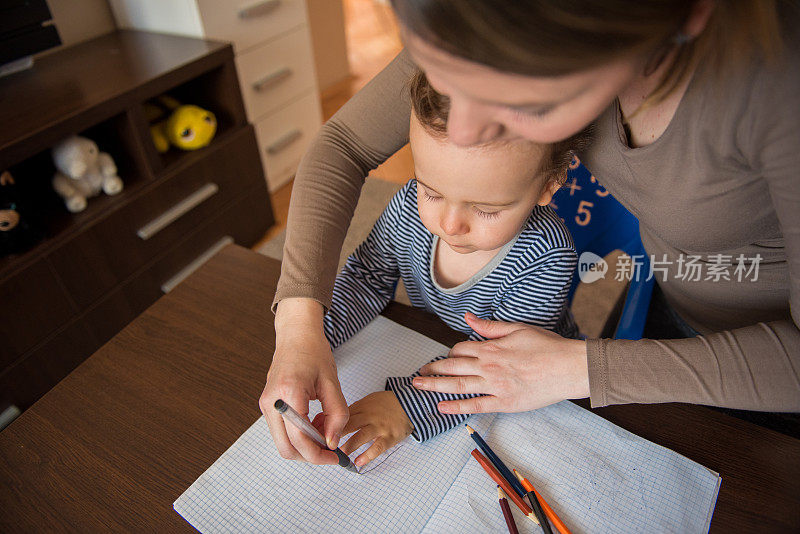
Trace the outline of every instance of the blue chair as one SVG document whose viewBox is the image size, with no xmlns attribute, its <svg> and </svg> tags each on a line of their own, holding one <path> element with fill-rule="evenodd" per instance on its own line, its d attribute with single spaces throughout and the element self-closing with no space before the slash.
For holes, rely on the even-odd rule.
<svg viewBox="0 0 800 534">
<path fill-rule="evenodd" d="M 571 302 L 580 279 L 580 270 L 588 268 L 587 256 L 581 261 L 582 254 L 589 252 L 602 258 L 614 250 L 621 250 L 636 261 L 637 270 L 632 278 L 624 299 L 620 299 L 605 326 L 602 336 L 618 339 L 641 339 L 655 279 L 648 276 L 649 262 L 640 239 L 638 220 L 603 188 L 576 157 L 570 168 L 565 186 L 554 195 L 551 205 L 562 219 L 572 234 L 579 259 L 579 263 L 568 298 Z M 607 271 L 604 276 L 616 275 Z"/>
</svg>

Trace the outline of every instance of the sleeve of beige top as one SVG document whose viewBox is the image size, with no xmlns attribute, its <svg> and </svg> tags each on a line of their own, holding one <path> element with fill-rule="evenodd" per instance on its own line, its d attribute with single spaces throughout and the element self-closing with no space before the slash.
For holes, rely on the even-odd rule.
<svg viewBox="0 0 800 534">
<path fill-rule="evenodd" d="M 784 237 L 789 273 L 789 298 L 792 320 L 763 323 L 690 339 L 659 341 L 592 340 L 587 343 L 591 399 L 592 406 L 636 402 L 646 403 L 677 401 L 765 411 L 800 411 L 800 294 L 800 159 L 800 72 L 796 41 L 789 41 L 786 51 L 791 51 L 784 64 L 775 66 L 772 73 L 758 76 L 748 97 L 749 117 L 742 121 L 737 140 L 750 165 L 766 181 Z"/>
<path fill-rule="evenodd" d="M 342 245 L 366 175 L 408 142 L 410 107 L 407 84 L 416 68 L 404 50 L 380 73 L 352 98 L 323 126 L 300 163 L 295 178 L 290 205 L 280 278 L 272 306 L 273 312 L 280 300 L 290 297 L 312 298 L 329 307 Z"/>
<path fill-rule="evenodd" d="M 667 340 L 587 340 L 591 402 L 592 407 L 626 403 L 684 402 L 763 411 L 800 411 L 800 333 L 791 321 L 777 321 L 689 339 Z"/>
</svg>

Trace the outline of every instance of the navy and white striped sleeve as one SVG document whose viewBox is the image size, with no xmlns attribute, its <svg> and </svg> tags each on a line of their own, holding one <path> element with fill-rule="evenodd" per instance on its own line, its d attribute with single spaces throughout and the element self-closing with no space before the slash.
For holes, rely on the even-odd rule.
<svg viewBox="0 0 800 534">
<path fill-rule="evenodd" d="M 577 263 L 577 256 L 574 250 L 567 248 L 555 248 L 530 263 L 514 276 L 514 282 L 508 286 L 498 305 L 493 311 L 493 320 L 508 322 L 518 322 L 537 326 L 551 330 L 555 330 L 565 322 L 563 320 L 567 297 Z M 473 332 L 469 339 L 482 340 L 485 338 Z"/>
<path fill-rule="evenodd" d="M 409 377 L 391 377 L 387 379 L 386 388 L 394 393 L 413 425 L 412 437 L 419 442 L 423 442 L 464 422 L 470 414 L 442 414 L 437 407 L 438 402 L 448 400 L 460 400 L 479 396 L 478 394 L 458 395 L 419 390 L 413 387 L 412 382 L 413 378 L 421 375 L 417 372 Z M 431 361 L 438 361 L 448 356 L 440 356 Z"/>
<path fill-rule="evenodd" d="M 575 252 L 569 248 L 556 249 L 550 251 L 536 259 L 525 263 L 525 268 L 513 274 L 513 281 L 497 308 L 488 319 L 510 322 L 520 322 L 543 327 L 552 330 L 565 321 L 563 315 L 566 299 L 577 260 Z M 386 389 L 393 391 L 414 427 L 412 435 L 417 441 L 424 441 L 462 423 L 468 418 L 469 414 L 441 414 L 437 407 L 438 402 L 448 400 L 461 400 L 479 396 L 479 394 L 459 395 L 419 390 L 413 387 L 411 380 L 420 373 L 416 373 L 410 377 L 392 377 L 387 380 Z M 472 331 L 470 340 L 484 340 L 482 336 Z M 442 356 L 432 361 L 446 358 Z"/>
<path fill-rule="evenodd" d="M 408 189 L 407 185 L 393 197 L 366 239 L 347 260 L 335 282 L 331 306 L 324 318 L 324 332 L 332 348 L 336 348 L 365 326 L 381 312 L 393 297 L 400 275 L 395 250 L 398 243 L 393 229 L 399 228 L 402 209 Z"/>
</svg>

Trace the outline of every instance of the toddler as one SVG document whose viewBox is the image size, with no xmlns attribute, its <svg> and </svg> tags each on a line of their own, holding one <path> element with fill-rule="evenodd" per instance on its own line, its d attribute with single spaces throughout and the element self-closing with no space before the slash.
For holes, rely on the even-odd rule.
<svg viewBox="0 0 800 534">
<path fill-rule="evenodd" d="M 413 107 L 409 138 L 416 174 L 391 200 L 365 241 L 354 251 L 336 279 L 332 305 L 324 319 L 324 331 L 333 349 L 340 345 L 377 316 L 393 297 L 398 280 L 402 279 L 412 305 L 436 314 L 450 327 L 480 340 L 463 319 L 468 311 L 481 318 L 538 325 L 568 337 L 576 337 L 577 331 L 565 302 L 577 260 L 570 233 L 548 203 L 564 181 L 573 152 L 585 141 L 583 133 L 559 144 L 543 145 L 523 140 L 497 141 L 475 147 L 459 147 L 446 140 L 448 99 L 432 90 L 423 73 L 418 73 L 409 85 Z M 468 415 L 441 414 L 436 403 L 459 396 L 418 390 L 411 386 L 412 377 L 389 377 L 385 391 L 373 393 L 350 405 L 350 418 L 342 434 L 356 433 L 340 448 L 349 454 L 371 440 L 375 442 L 354 461 L 361 467 L 409 435 L 421 442 L 461 423 Z"/>
</svg>

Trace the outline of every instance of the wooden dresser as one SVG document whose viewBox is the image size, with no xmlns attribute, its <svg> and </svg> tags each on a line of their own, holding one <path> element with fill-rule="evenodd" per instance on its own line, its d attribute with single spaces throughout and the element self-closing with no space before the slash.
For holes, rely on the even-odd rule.
<svg viewBox="0 0 800 534">
<path fill-rule="evenodd" d="M 118 27 L 172 33 L 232 42 L 247 116 L 254 126 L 270 191 L 279 188 L 293 177 L 302 156 L 322 123 L 322 115 L 305 0 L 188 0 L 180 2 L 166 2 L 162 0 L 109 0 Z"/>
<path fill-rule="evenodd" d="M 225 43 L 135 31 L 120 31 L 46 55 L 31 69 L 0 80 L 0 172 L 8 168 L 34 210 L 45 238 L 28 251 L 0 258 L 0 340 L 0 410 L 9 405 L 27 408 L 95 350 L 221 247 L 232 241 L 247 246 L 257 242 L 274 221 L 253 127 L 249 124 L 240 91 L 232 46 Z M 49 148 L 73 133 L 89 137 L 114 158 L 125 187 L 119 195 L 90 198 L 85 211 L 71 215 L 50 187 L 54 169 Z M 196 151 L 158 153 L 153 146 L 142 103 L 164 92 L 215 112 L 219 124 L 211 145 Z"/>
</svg>

